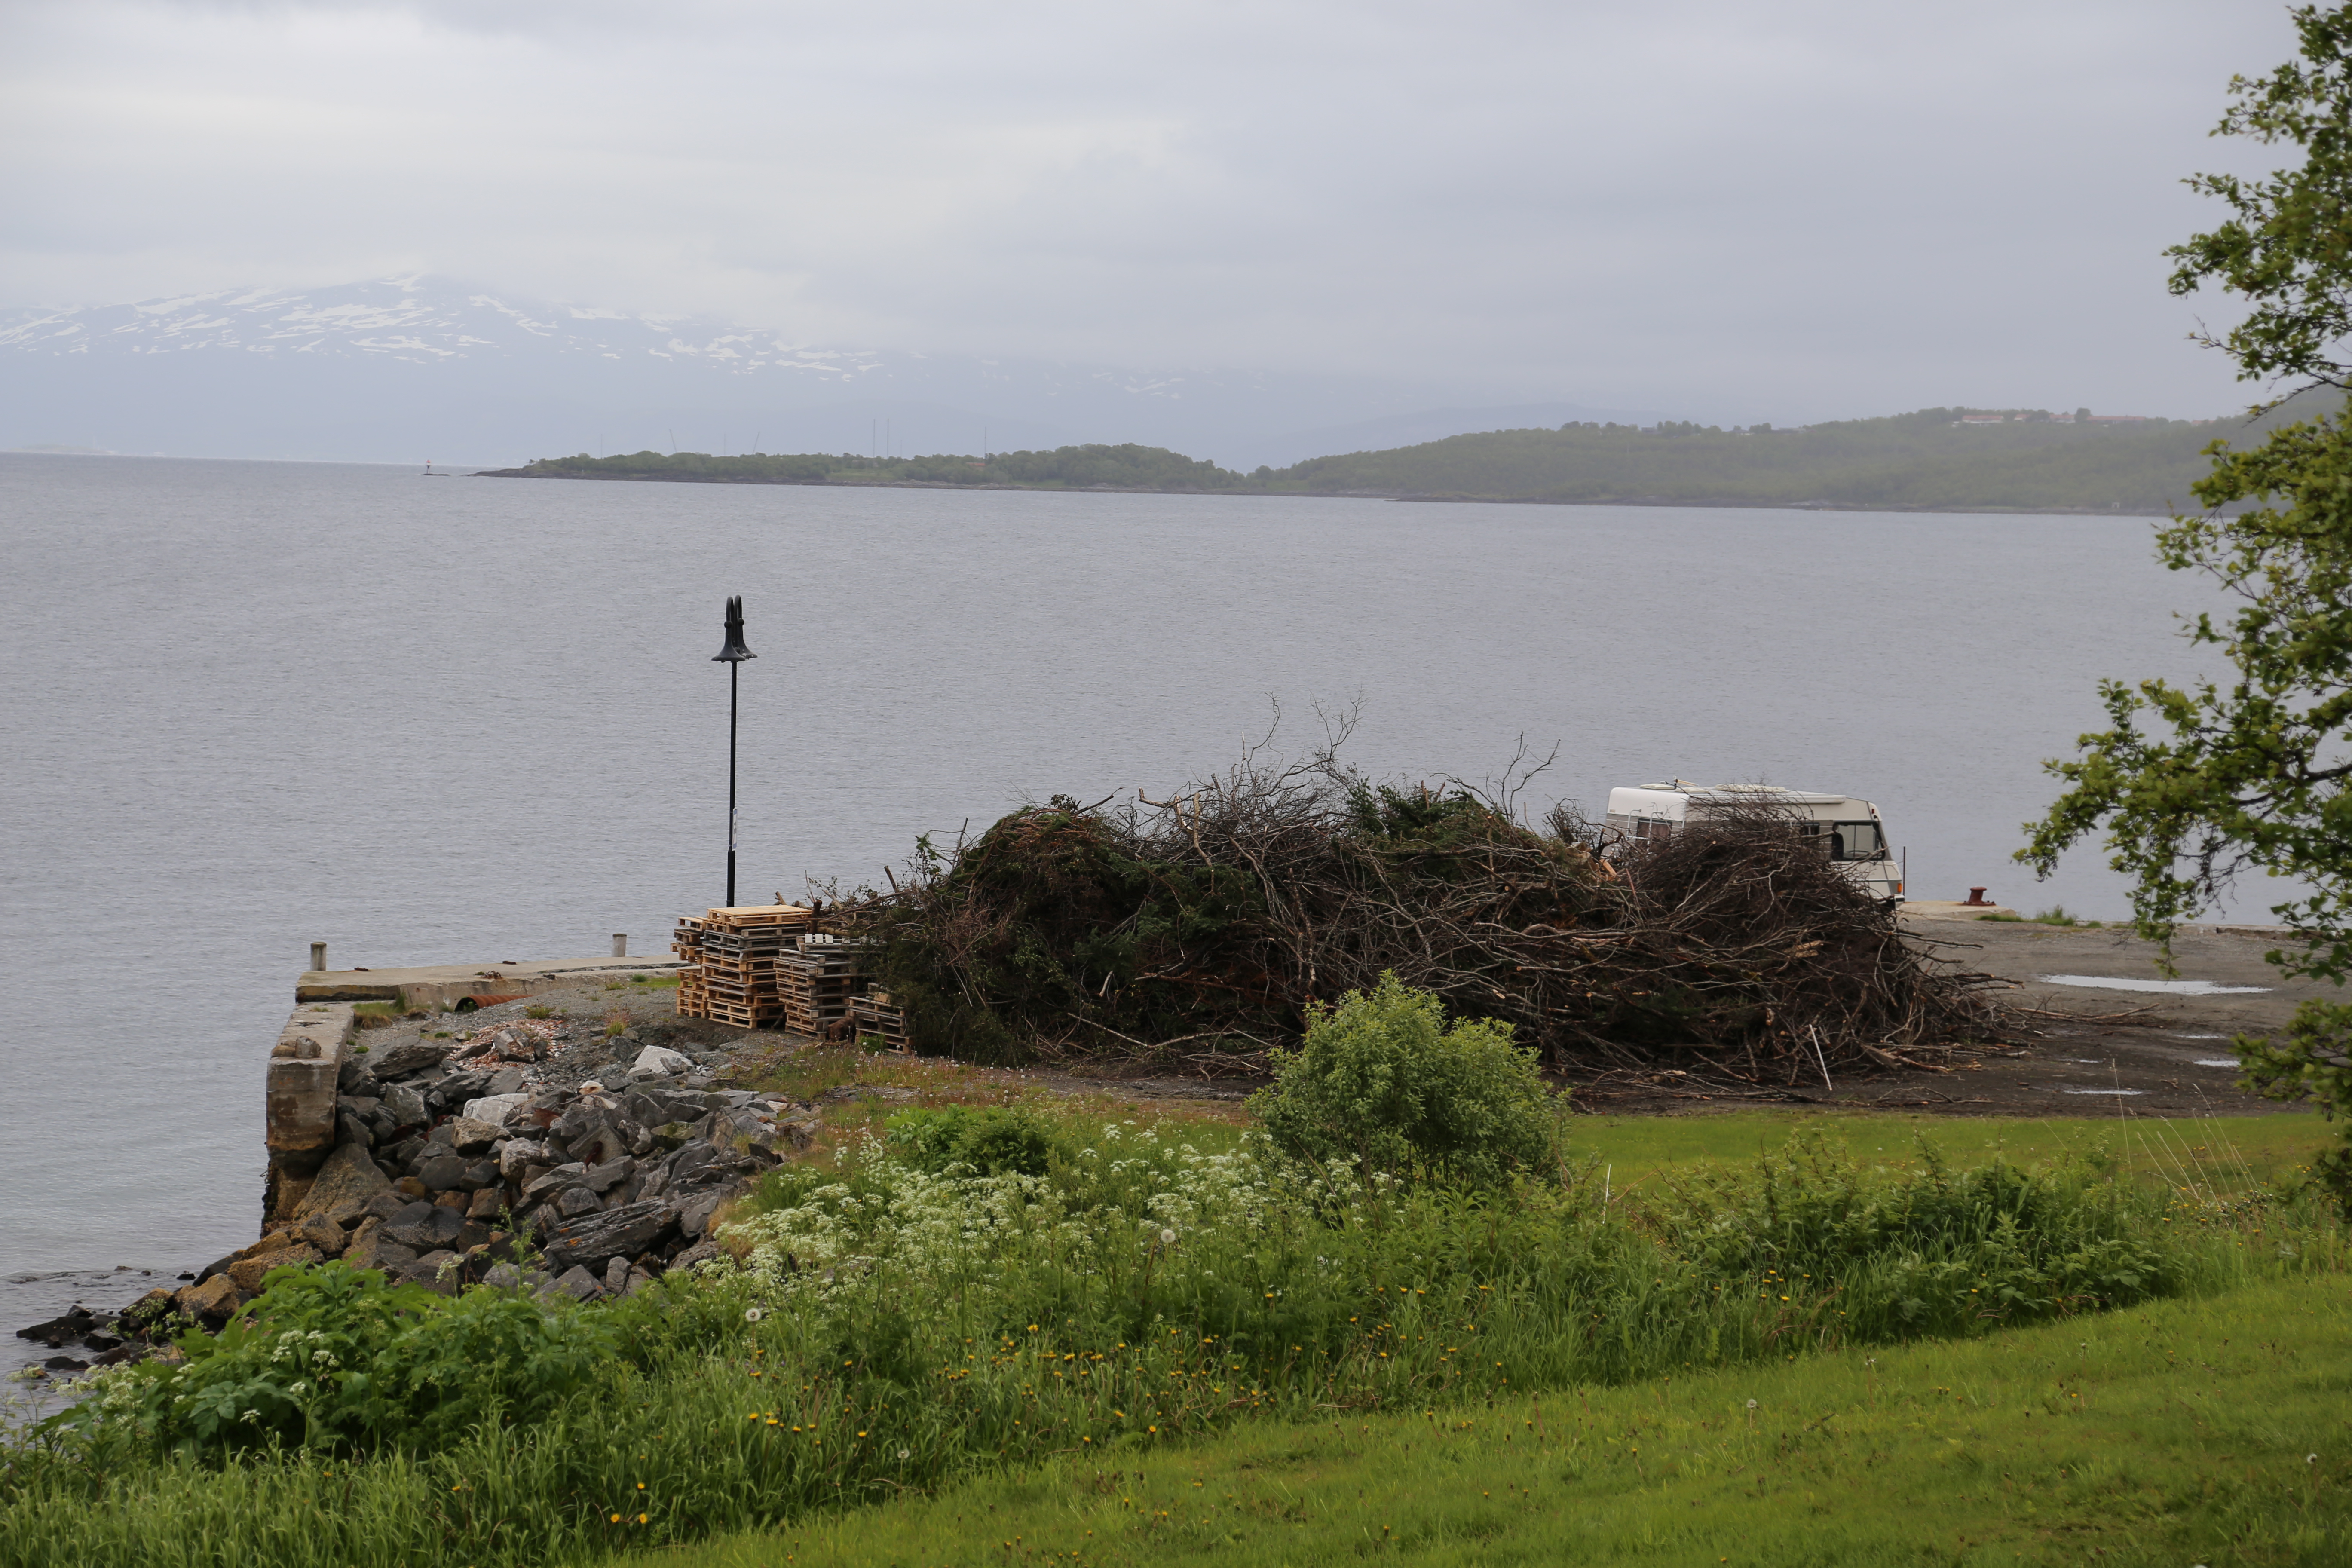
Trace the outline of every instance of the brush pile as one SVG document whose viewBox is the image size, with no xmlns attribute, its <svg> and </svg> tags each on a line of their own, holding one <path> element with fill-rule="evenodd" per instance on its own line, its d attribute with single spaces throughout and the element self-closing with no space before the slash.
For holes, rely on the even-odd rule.
<svg viewBox="0 0 2352 1568">
<path fill-rule="evenodd" d="M 1905 941 L 1891 912 L 1850 883 L 1792 822 L 1759 804 L 1655 840 L 1620 844 L 1563 806 L 1537 829 L 1517 819 L 1508 797 L 1460 786 L 1401 788 L 1370 783 L 1325 754 L 1300 765 L 1243 764 L 1172 799 L 1085 808 L 1066 795 L 1009 816 L 945 856 L 924 847 L 893 890 L 840 903 L 826 923 L 869 942 L 871 970 L 903 1008 L 913 1045 L 983 1061 L 1130 1058 L 1180 1062 L 1204 1071 L 1260 1067 L 1268 1049 L 1297 1038 L 1310 1006 L 1377 984 L 1383 971 L 1441 995 L 1454 1015 L 1505 1020 L 1549 1063 L 1602 1069 L 1684 1066 L 1767 1086 L 1845 1068 L 1916 1065 L 1900 1053 L 1986 1036 L 1990 1017 L 1972 978 L 1926 958 Z"/>
</svg>

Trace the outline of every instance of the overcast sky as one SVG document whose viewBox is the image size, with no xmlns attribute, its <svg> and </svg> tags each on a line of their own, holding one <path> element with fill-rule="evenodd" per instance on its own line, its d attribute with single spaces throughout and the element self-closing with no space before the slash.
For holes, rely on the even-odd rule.
<svg viewBox="0 0 2352 1568">
<path fill-rule="evenodd" d="M 2243 403 L 2222 359 L 2184 342 L 2199 310 L 2227 320 L 2224 300 L 2171 300 L 2161 250 L 2216 216 L 2178 182 L 2198 169 L 2268 167 L 2263 149 L 2207 140 L 2231 72 L 2263 72 L 2293 51 L 2284 7 L 2254 0 L 1987 0 L 1969 5 L 1456 0 L 1412 5 L 1297 0 L 837 4 L 478 0 L 436 4 L 10 4 L 0 45 L 0 304 L 100 303 L 256 282 L 322 284 L 412 269 L 633 311 L 719 313 L 830 344 L 1078 359 L 1122 365 L 1265 368 L 1404 377 L 1482 403 L 1557 398 L 1729 420 L 1808 421 L 1953 403 L 2206 416 Z"/>
</svg>

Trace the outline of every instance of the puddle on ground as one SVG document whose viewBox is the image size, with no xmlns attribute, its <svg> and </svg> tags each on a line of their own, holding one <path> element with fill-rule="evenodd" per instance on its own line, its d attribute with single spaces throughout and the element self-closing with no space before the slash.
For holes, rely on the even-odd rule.
<svg viewBox="0 0 2352 1568">
<path fill-rule="evenodd" d="M 2053 1058 L 2058 1062 L 2078 1065 L 2108 1065 L 2108 1058 Z"/>
<path fill-rule="evenodd" d="M 2270 986 L 2228 985 L 2203 980 L 2147 980 L 2063 974 L 2046 974 L 2036 977 L 2042 982 L 2067 986 L 2116 990 L 2128 992 L 2188 996 L 2267 993 Z"/>
<path fill-rule="evenodd" d="M 2063 1088 L 2060 1092 L 2070 1095 L 2087 1096 L 2137 1096 L 2143 1094 L 2144 1090 L 2133 1089 Z"/>
<path fill-rule="evenodd" d="M 2242 1065 L 2236 1058 L 2200 1058 L 2195 1060 L 2194 1065 L 2204 1068 L 2235 1068 Z"/>
<path fill-rule="evenodd" d="M 2171 1037 L 2188 1040 L 2212 1040 L 2228 1038 L 2227 1036 L 2217 1034 L 2175 1033 Z"/>
</svg>

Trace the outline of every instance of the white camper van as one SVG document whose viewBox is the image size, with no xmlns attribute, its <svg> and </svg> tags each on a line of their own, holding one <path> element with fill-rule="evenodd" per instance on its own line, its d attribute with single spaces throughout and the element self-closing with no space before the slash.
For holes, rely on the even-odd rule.
<svg viewBox="0 0 2352 1568">
<path fill-rule="evenodd" d="M 1667 783 L 1611 790 L 1605 823 L 1628 841 L 1669 836 L 1686 821 L 1702 820 L 1711 812 L 1740 805 L 1759 805 L 1794 819 L 1801 832 L 1821 838 L 1832 861 L 1869 895 L 1900 902 L 1906 894 L 1901 866 L 1888 844 L 1878 809 L 1868 801 L 1840 795 L 1804 792 L 1767 785 L 1706 786 L 1678 779 Z"/>
</svg>

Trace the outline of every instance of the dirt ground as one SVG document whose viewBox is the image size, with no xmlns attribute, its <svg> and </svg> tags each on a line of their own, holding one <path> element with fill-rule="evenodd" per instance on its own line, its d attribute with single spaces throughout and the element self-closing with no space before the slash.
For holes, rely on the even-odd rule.
<svg viewBox="0 0 2352 1568">
<path fill-rule="evenodd" d="M 1906 922 L 1923 945 L 1948 961 L 2010 983 L 1994 996 L 2006 1014 L 2003 1046 L 1945 1073 L 1891 1073 L 1824 1086 L 1820 1079 L 1759 1094 L 1677 1084 L 1668 1073 L 1633 1082 L 1619 1076 L 1579 1087 L 1579 1099 L 1593 1109 L 1616 1112 L 1685 1113 L 1777 1102 L 1844 1105 L 1969 1116 L 2200 1115 L 2263 1115 L 2293 1109 L 2238 1091 L 2230 1037 L 2278 1029 L 2305 997 L 2338 994 L 2336 987 L 2282 978 L 2263 959 L 2278 942 L 2266 935 L 2211 927 L 2184 928 L 2173 945 L 2179 978 L 2261 990 L 2210 995 L 2179 995 L 2061 984 L 2048 975 L 2158 983 L 2155 947 L 2123 930 L 2068 928 L 1955 919 L 1916 919 Z"/>
</svg>

